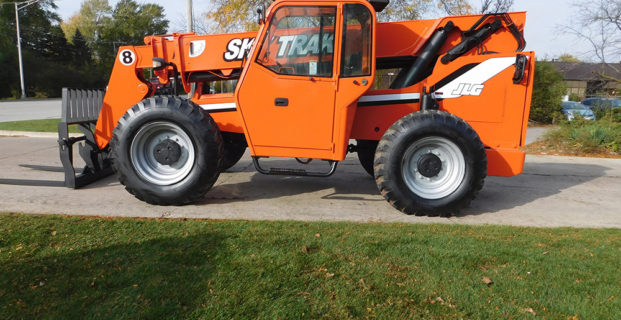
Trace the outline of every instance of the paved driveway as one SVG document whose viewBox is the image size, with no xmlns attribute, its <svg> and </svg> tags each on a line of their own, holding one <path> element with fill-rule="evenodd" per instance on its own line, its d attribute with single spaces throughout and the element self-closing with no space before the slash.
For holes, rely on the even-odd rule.
<svg viewBox="0 0 621 320">
<path fill-rule="evenodd" d="M 528 156 L 524 174 L 512 178 L 488 177 L 484 188 L 477 199 L 456 218 L 435 218 L 408 216 L 395 210 L 379 195 L 374 182 L 362 169 L 355 156 L 350 156 L 340 164 L 335 175 L 329 178 L 266 176 L 255 172 L 248 155 L 228 172 L 223 173 L 214 187 L 200 204 L 185 206 L 152 206 L 135 199 L 112 176 L 79 190 L 63 188 L 63 176 L 55 140 L 48 138 L 26 138 L 0 137 L 0 211 L 38 213 L 111 216 L 270 220 L 274 219 L 315 221 L 398 222 L 493 224 L 554 227 L 559 226 L 621 228 L 621 160 L 544 156 Z M 285 165 L 286 160 L 270 160 L 273 166 Z"/>
</svg>

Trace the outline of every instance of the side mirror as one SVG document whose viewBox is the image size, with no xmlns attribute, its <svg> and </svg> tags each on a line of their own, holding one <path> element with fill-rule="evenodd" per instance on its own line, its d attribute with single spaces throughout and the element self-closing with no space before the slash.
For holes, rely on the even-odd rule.
<svg viewBox="0 0 621 320">
<path fill-rule="evenodd" d="M 259 25 L 263 25 L 265 22 L 265 8 L 263 7 L 257 9 L 258 19 L 258 23 Z"/>
</svg>

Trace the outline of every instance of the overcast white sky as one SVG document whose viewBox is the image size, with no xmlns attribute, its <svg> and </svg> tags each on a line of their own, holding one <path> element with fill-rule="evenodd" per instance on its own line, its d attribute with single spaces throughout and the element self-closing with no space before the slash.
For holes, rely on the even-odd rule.
<svg viewBox="0 0 621 320">
<path fill-rule="evenodd" d="M 571 24 L 572 19 L 577 13 L 572 6 L 573 0 L 516 0 L 513 9 L 517 11 L 527 11 L 527 20 L 525 34 L 527 45 L 527 50 L 535 51 L 539 58 L 553 58 L 567 52 L 584 60 L 592 60 L 596 59 L 589 53 L 589 46 L 585 43 L 578 41 L 574 37 L 566 35 L 559 31 L 559 26 L 563 24 Z M 184 30 L 185 12 L 185 1 L 179 0 L 136 0 L 140 3 L 156 3 L 163 6 L 173 32 Z M 56 0 L 59 14 L 65 19 L 78 12 L 82 0 Z M 195 15 L 207 11 L 209 5 L 209 0 L 193 0 Z M 118 1 L 110 0 L 111 6 Z"/>
</svg>

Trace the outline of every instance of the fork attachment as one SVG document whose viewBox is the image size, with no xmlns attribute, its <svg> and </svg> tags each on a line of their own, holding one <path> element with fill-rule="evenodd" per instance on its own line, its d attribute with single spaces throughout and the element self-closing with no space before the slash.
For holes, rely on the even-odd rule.
<svg viewBox="0 0 621 320">
<path fill-rule="evenodd" d="M 60 158 L 64 169 L 65 177 L 65 187 L 77 189 L 109 175 L 113 173 L 108 156 L 108 149 L 100 150 L 97 145 L 94 134 L 95 127 L 103 102 L 104 94 L 104 90 L 84 90 L 63 88 L 62 93 L 62 103 L 61 120 L 58 124 L 59 146 Z M 85 163 L 85 166 L 80 173 L 76 175 L 76 170 L 74 166 L 73 149 L 73 145 L 82 141 L 85 143 L 78 143 L 79 154 Z M 75 137 L 69 137 L 69 125 L 77 125 L 83 136 Z"/>
</svg>

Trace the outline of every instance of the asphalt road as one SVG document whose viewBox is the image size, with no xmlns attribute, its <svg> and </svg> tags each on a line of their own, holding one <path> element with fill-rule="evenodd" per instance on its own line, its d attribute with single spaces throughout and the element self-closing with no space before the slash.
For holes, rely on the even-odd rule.
<svg viewBox="0 0 621 320">
<path fill-rule="evenodd" d="M 43 119 L 60 118 L 61 114 L 61 99 L 46 99 L 42 100 L 9 101 L 0 101 L 0 122 Z"/>
<path fill-rule="evenodd" d="M 63 188 L 63 176 L 55 139 L 45 138 L 1 137 L 0 142 L 0 212 L 14 212 L 107 216 L 276 220 L 443 223 L 478 224 L 491 224 L 556 227 L 560 226 L 621 228 L 621 159 L 604 159 L 546 156 L 528 156 L 525 171 L 522 175 L 510 178 L 488 177 L 484 188 L 472 205 L 457 216 L 450 218 L 436 218 L 407 216 L 394 209 L 379 195 L 374 182 L 362 169 L 355 156 L 351 156 L 341 163 L 335 175 L 329 178 L 267 176 L 257 173 L 253 168 L 248 154 L 228 172 L 223 173 L 214 187 L 200 204 L 184 206 L 152 206 L 135 199 L 112 176 L 79 190 Z M 283 165 L 285 160 L 270 160 L 273 166 Z"/>
</svg>

